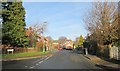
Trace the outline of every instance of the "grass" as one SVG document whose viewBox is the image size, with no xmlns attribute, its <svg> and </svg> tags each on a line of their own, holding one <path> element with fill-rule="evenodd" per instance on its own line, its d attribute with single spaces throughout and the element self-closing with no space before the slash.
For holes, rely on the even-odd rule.
<svg viewBox="0 0 120 71">
<path fill-rule="evenodd" d="M 2 58 L 8 59 L 11 58 L 18 58 L 27 57 L 36 56 L 48 54 L 48 52 L 23 52 L 25 53 L 21 53 L 9 54 L 2 54 Z M 1 55 L 0 54 L 0 56 L 1 56 Z"/>
</svg>

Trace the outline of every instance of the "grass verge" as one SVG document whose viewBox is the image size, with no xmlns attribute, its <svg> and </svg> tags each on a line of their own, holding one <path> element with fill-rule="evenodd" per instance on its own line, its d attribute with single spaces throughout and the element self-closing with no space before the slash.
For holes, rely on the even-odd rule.
<svg viewBox="0 0 120 71">
<path fill-rule="evenodd" d="M 36 56 L 45 55 L 49 53 L 50 52 L 23 52 L 25 53 L 21 53 L 9 54 L 2 54 L 2 58 L 5 59 L 17 58 L 28 57 Z"/>
</svg>

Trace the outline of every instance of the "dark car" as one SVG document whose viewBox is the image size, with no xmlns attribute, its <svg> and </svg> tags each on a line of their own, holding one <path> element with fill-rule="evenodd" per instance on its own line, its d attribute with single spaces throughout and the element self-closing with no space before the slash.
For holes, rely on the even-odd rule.
<svg viewBox="0 0 120 71">
<path fill-rule="evenodd" d="M 66 49 L 66 47 L 64 46 L 61 48 Z"/>
</svg>

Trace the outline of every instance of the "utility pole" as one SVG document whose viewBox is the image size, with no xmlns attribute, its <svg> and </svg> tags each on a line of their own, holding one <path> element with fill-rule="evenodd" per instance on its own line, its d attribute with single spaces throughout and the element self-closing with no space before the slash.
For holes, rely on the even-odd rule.
<svg viewBox="0 0 120 71">
<path fill-rule="evenodd" d="M 41 35 L 43 43 L 43 52 L 47 51 L 46 50 L 46 41 L 43 35 L 44 28 L 45 27 L 41 28 Z M 48 22 L 45 22 L 47 21 L 43 22 L 45 24 Z"/>
</svg>

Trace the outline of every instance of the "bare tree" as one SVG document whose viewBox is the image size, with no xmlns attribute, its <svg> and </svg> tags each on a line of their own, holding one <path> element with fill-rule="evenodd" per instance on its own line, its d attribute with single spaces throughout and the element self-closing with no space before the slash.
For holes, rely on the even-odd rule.
<svg viewBox="0 0 120 71">
<path fill-rule="evenodd" d="M 40 35 L 44 33 L 46 31 L 47 27 L 47 22 L 42 22 L 44 23 L 38 23 L 34 24 L 32 28 L 33 28 L 34 35 L 35 34 L 39 34 Z"/>
<path fill-rule="evenodd" d="M 108 1 L 104 2 L 98 2 L 100 1 L 93 3 L 92 9 L 88 12 L 87 16 L 84 17 L 84 21 L 86 25 L 87 30 L 94 36 L 92 36 L 93 38 L 94 39 L 100 43 L 108 43 L 108 44 L 112 43 L 113 40 L 118 39 L 119 39 L 118 35 L 118 31 L 117 33 L 119 27 L 118 26 L 118 17 L 119 19 L 118 12 L 118 4 L 114 2 L 106 2 Z"/>
<path fill-rule="evenodd" d="M 48 39 L 48 44 L 47 47 L 48 45 L 48 50 L 50 50 L 51 49 L 53 40 L 51 36 L 47 36 L 46 38 Z"/>
<path fill-rule="evenodd" d="M 62 36 L 61 37 L 60 36 L 58 40 L 59 44 L 64 44 L 66 42 L 67 38 L 68 37 Z"/>
<path fill-rule="evenodd" d="M 43 40 L 44 37 L 42 35 L 45 31 L 47 28 L 47 22 L 42 22 L 44 23 L 37 23 L 32 26 L 32 35 L 34 39 L 34 47 L 36 47 L 37 36 L 40 36 Z"/>
</svg>

